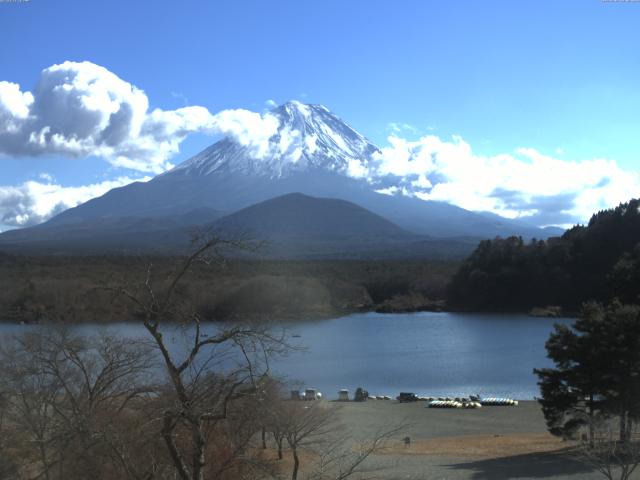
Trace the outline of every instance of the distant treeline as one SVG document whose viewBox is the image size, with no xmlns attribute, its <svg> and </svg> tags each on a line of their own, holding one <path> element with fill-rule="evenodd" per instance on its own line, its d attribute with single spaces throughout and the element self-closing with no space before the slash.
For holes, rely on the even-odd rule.
<svg viewBox="0 0 640 480">
<path fill-rule="evenodd" d="M 601 211 L 593 215 L 587 226 L 575 226 L 562 236 L 543 241 L 532 240 L 529 244 L 519 237 L 482 241 L 474 252 L 462 265 L 449 286 L 447 295 L 449 307 L 472 310 L 520 310 L 549 305 L 561 306 L 567 311 L 578 311 L 583 301 L 592 300 L 606 302 L 617 296 L 623 302 L 638 303 L 640 291 L 640 200 L 634 199 L 613 209 Z"/>
<path fill-rule="evenodd" d="M 446 292 L 446 286 L 458 267 L 458 263 L 426 261 L 259 261 L 230 260 L 224 264 L 196 265 L 181 288 L 181 294 L 189 300 L 203 318 L 214 320 L 257 318 L 290 320 L 329 317 L 360 311 L 409 311 L 441 308 Z M 61 321 L 66 323 L 123 321 L 131 320 L 129 306 L 113 301 L 113 286 L 139 283 L 145 279 L 150 268 L 154 278 L 167 278 L 180 260 L 172 257 L 98 256 L 28 256 L 0 254 L 0 321 L 36 322 Z"/>
</svg>

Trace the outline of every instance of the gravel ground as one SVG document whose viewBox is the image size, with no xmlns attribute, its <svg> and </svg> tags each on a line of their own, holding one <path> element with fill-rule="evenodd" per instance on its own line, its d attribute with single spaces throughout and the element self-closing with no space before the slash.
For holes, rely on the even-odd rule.
<svg viewBox="0 0 640 480">
<path fill-rule="evenodd" d="M 570 457 L 565 450 L 571 446 L 548 434 L 539 405 L 532 401 L 525 401 L 514 407 L 486 407 L 471 410 L 457 409 L 431 409 L 423 402 L 401 404 L 395 401 L 374 400 L 363 403 L 348 402 L 340 405 L 340 417 L 351 437 L 358 439 L 371 438 L 378 429 L 401 425 L 407 425 L 390 442 L 384 451 L 371 457 L 370 465 L 384 468 L 375 478 L 386 479 L 530 479 L 599 479 L 603 477 Z M 411 444 L 408 448 L 401 440 L 406 436 L 411 437 Z"/>
</svg>

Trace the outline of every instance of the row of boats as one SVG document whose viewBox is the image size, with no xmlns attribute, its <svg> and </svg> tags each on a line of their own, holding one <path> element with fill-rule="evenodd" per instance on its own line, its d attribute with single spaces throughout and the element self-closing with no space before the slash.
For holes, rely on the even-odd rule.
<svg viewBox="0 0 640 480">
<path fill-rule="evenodd" d="M 424 401 L 428 402 L 428 407 L 433 408 L 479 408 L 483 406 L 513 406 L 518 405 L 518 401 L 513 399 L 500 397 L 492 397 L 482 398 L 478 395 L 472 395 L 468 397 L 440 397 L 436 398 L 432 397 L 419 396 L 410 392 L 401 392 L 396 399 L 401 403 L 407 402 Z"/>
<path fill-rule="evenodd" d="M 507 398 L 498 398 L 492 397 L 490 398 L 485 398 L 481 399 L 481 404 L 487 406 L 518 406 L 518 401 L 513 399 Z"/>
<path fill-rule="evenodd" d="M 468 408 L 466 409 L 480 408 L 483 406 L 518 406 L 518 401 L 513 399 L 507 398 L 490 397 L 490 398 L 471 397 L 469 398 L 442 398 L 430 400 L 428 406 L 430 408 Z"/>
<path fill-rule="evenodd" d="M 452 400 L 434 400 L 429 402 L 428 407 L 431 408 L 461 408 L 470 409 L 481 408 L 482 406 L 481 402 L 467 401 L 464 402 Z"/>
<path fill-rule="evenodd" d="M 427 402 L 428 408 L 480 408 L 483 406 L 518 406 L 518 401 L 510 398 L 502 397 L 491 397 L 483 398 L 478 395 L 471 395 L 468 397 L 440 397 L 420 396 L 410 392 L 401 392 L 396 398 L 400 403 L 415 402 L 420 401 Z M 291 391 L 291 400 L 318 400 L 322 398 L 322 394 L 317 390 L 313 388 L 308 388 L 302 392 L 295 390 Z M 366 390 L 359 388 L 356 392 L 354 399 L 355 401 L 376 400 L 392 400 L 391 396 L 383 395 L 370 395 Z M 343 389 L 338 392 L 338 401 L 350 401 L 348 390 Z"/>
</svg>

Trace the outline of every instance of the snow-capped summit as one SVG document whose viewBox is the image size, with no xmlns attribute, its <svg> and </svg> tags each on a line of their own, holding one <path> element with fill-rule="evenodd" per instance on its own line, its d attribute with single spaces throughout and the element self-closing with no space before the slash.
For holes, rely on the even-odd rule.
<svg viewBox="0 0 640 480">
<path fill-rule="evenodd" d="M 367 175 L 372 154 L 380 149 L 344 122 L 323 105 L 307 104 L 296 101 L 290 101 L 268 112 L 265 116 L 276 121 L 277 129 L 273 135 L 269 136 L 264 145 L 244 145 L 237 140 L 230 138 L 223 139 L 177 167 L 171 172 L 180 172 L 187 175 L 204 176 L 224 172 L 232 172 L 276 178 L 286 177 L 295 172 L 319 169 L 341 174 L 354 178 L 361 178 Z"/>
</svg>

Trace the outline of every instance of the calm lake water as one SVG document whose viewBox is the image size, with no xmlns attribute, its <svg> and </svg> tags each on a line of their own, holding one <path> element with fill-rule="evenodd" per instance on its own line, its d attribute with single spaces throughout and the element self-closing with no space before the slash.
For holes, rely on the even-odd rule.
<svg viewBox="0 0 640 480">
<path fill-rule="evenodd" d="M 297 352 L 272 363 L 273 371 L 292 380 L 300 380 L 304 386 L 317 388 L 328 398 L 336 398 L 338 389 L 345 388 L 353 392 L 360 385 L 373 394 L 396 396 L 399 391 L 409 391 L 431 396 L 467 396 L 472 393 L 487 396 L 507 396 L 520 399 L 531 399 L 539 394 L 532 368 L 549 366 L 544 345 L 555 323 L 570 323 L 571 319 L 553 319 L 535 318 L 521 315 L 439 313 L 424 312 L 409 314 L 357 314 L 334 319 L 283 324 L 294 336 L 293 341 L 308 348 L 306 352 Z M 111 324 L 108 329 L 130 337 L 142 337 L 145 333 L 139 324 Z M 3 324 L 0 328 L 0 335 L 9 335 L 31 327 Z M 87 334 L 95 332 L 105 327 L 89 324 L 75 327 L 76 332 Z M 177 349 L 181 344 L 180 335 L 176 335 L 174 341 Z"/>
</svg>

